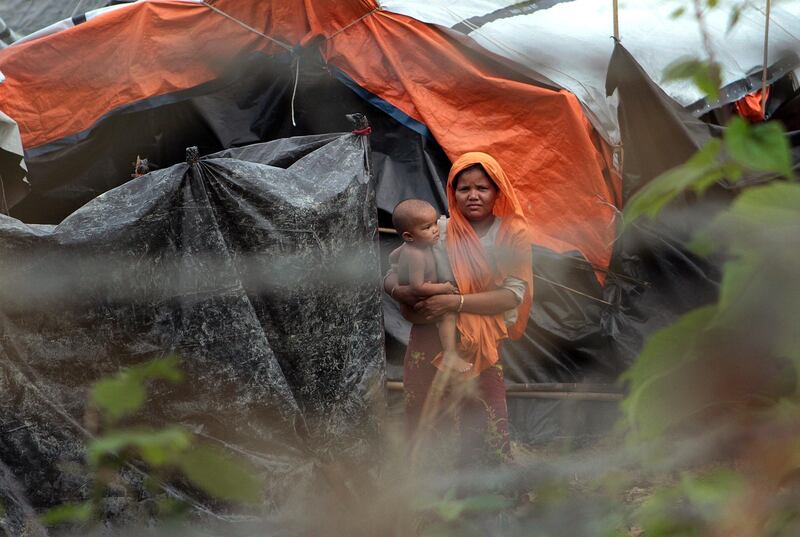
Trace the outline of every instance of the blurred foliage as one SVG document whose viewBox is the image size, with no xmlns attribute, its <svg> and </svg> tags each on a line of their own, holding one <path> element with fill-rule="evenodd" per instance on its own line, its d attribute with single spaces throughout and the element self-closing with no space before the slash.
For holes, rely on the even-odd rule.
<svg viewBox="0 0 800 537">
<path fill-rule="evenodd" d="M 182 381 L 182 374 L 177 366 L 178 361 L 176 357 L 172 356 L 162 359 L 154 360 L 125 370 L 112 377 L 100 380 L 91 389 L 91 400 L 102 412 L 105 417 L 112 421 L 118 420 L 139 410 L 145 402 L 146 396 L 146 389 L 145 382 L 149 380 L 163 379 L 174 383 Z"/>
<path fill-rule="evenodd" d="M 685 57 L 674 61 L 665 69 L 663 81 L 690 80 L 711 100 L 716 100 L 719 95 L 719 88 L 721 84 L 721 74 L 719 64 L 705 62 L 692 57 Z"/>
<path fill-rule="evenodd" d="M 720 180 L 741 190 L 730 206 L 715 216 L 706 228 L 697 230 L 691 248 L 696 254 L 724 260 L 718 302 L 687 313 L 649 338 L 635 363 L 623 377 L 629 391 L 623 405 L 633 444 L 642 448 L 641 463 L 650 467 L 682 472 L 679 481 L 657 488 L 634 514 L 635 523 L 647 537 L 727 536 L 784 536 L 800 534 L 800 395 L 797 384 L 800 359 L 800 187 L 795 178 L 789 144 L 782 126 L 775 122 L 751 124 L 736 116 L 727 124 L 722 139 L 713 139 L 685 163 L 655 179 L 632 198 L 625 210 L 626 226 L 641 217 L 654 218 L 677 196 L 688 191 L 699 197 Z M 712 99 L 720 82 L 713 61 L 686 58 L 668 68 L 666 79 L 691 79 Z M 737 3 L 731 11 L 730 30 L 739 20 L 746 3 Z"/>
<path fill-rule="evenodd" d="M 569 535 L 599 537 L 772 537 L 800 535 L 800 254 L 800 184 L 796 183 L 787 137 L 778 123 L 750 124 L 738 117 L 730 120 L 721 138 L 711 140 L 687 162 L 651 181 L 631 199 L 624 210 L 626 227 L 639 218 L 656 218 L 675 198 L 688 192 L 700 198 L 719 181 L 742 190 L 731 205 L 696 233 L 692 247 L 695 254 L 725 259 L 718 302 L 687 313 L 649 338 L 631 369 L 622 377 L 629 391 L 622 405 L 630 442 L 590 451 L 591 465 L 559 454 L 549 459 L 538 454 L 519 460 L 512 474 L 457 491 L 457 487 L 418 497 L 411 493 L 392 503 L 387 519 L 417 518 L 420 522 L 410 534 L 427 536 L 512 535 L 539 537 Z M 107 429 L 87 446 L 87 461 L 95 486 L 88 502 L 60 506 L 41 517 L 46 524 L 93 521 L 100 517 L 102 497 L 127 463 L 145 464 L 156 482 L 178 474 L 211 497 L 248 504 L 261 500 L 261 485 L 247 465 L 218 449 L 199 444 L 191 433 L 181 428 L 117 427 L 145 407 L 149 381 L 179 382 L 182 377 L 175 357 L 131 368 L 95 384 L 90 398 Z M 664 80 L 690 80 L 712 100 L 718 96 L 722 73 L 712 57 L 680 59 L 666 69 Z M 395 486 L 414 493 L 428 480 L 445 479 L 433 473 L 401 483 L 381 483 L 386 490 L 371 489 L 345 518 L 370 517 L 370 502 L 393 497 L 387 490 Z M 717 8 L 718 0 L 699 0 L 673 10 L 674 19 L 693 12 L 703 30 L 702 11 Z M 730 2 L 729 33 L 737 25 L 750 1 Z M 325 511 L 312 514 L 315 498 L 304 498 L 310 505 L 298 507 L 299 518 L 325 518 Z M 337 517 L 343 504 L 333 502 Z M 333 525 L 328 534 L 338 535 Z"/>
<path fill-rule="evenodd" d="M 85 502 L 58 506 L 45 512 L 40 518 L 43 524 L 51 526 L 66 523 L 86 523 L 103 518 L 103 501 L 110 486 L 118 488 L 125 481 L 120 472 L 127 467 L 145 468 L 147 477 L 145 484 L 156 493 L 163 482 L 180 476 L 212 498 L 224 501 L 255 505 L 262 501 L 262 483 L 247 463 L 223 450 L 199 443 L 192 433 L 174 424 L 159 428 L 138 425 L 116 427 L 122 418 L 129 418 L 144 409 L 147 398 L 147 387 L 150 382 L 159 380 L 177 383 L 183 379 L 177 357 L 169 356 L 126 369 L 113 376 L 99 380 L 91 388 L 89 399 L 107 428 L 88 442 L 86 450 L 88 472 L 93 481 L 91 497 Z M 162 514 L 181 513 L 185 508 L 180 499 L 169 498 L 159 502 Z"/>
</svg>

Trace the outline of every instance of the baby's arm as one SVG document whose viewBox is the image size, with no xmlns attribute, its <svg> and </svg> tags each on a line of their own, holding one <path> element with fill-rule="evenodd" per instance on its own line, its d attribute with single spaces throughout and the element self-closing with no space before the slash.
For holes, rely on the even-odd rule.
<svg viewBox="0 0 800 537">
<path fill-rule="evenodd" d="M 404 245 L 401 245 L 393 250 L 389 255 L 388 259 L 391 266 L 395 266 L 398 264 L 401 253 L 405 250 Z"/>
<path fill-rule="evenodd" d="M 424 252 L 414 248 L 404 248 L 400 257 L 400 263 L 408 263 L 409 286 L 416 295 L 422 298 L 440 294 L 458 294 L 458 289 L 448 282 L 442 283 L 425 282 L 425 267 L 426 261 Z"/>
</svg>

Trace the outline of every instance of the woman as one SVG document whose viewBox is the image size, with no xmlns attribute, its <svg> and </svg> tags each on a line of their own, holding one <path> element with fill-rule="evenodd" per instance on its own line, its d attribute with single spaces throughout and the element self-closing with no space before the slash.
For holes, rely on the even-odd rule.
<svg viewBox="0 0 800 537">
<path fill-rule="evenodd" d="M 450 211 L 450 220 L 440 222 L 442 240 L 435 250 L 440 281 L 455 280 L 461 295 L 436 295 L 420 301 L 407 286 L 398 286 L 397 276 L 391 272 L 384 281 L 385 290 L 403 304 L 404 316 L 413 323 L 409 344 L 404 360 L 404 385 L 406 393 L 406 420 L 411 431 L 417 431 L 439 371 L 431 362 L 442 350 L 434 322 L 447 312 L 458 312 L 459 352 L 474 366 L 460 380 L 475 379 L 477 386 L 476 396 L 459 401 L 459 417 L 462 458 L 507 459 L 510 455 L 503 370 L 499 363 L 499 346 L 503 339 L 519 337 L 524 332 L 533 293 L 529 236 L 527 222 L 513 188 L 499 164 L 490 155 L 474 152 L 465 154 L 453 164 L 448 177 L 447 192 Z"/>
</svg>

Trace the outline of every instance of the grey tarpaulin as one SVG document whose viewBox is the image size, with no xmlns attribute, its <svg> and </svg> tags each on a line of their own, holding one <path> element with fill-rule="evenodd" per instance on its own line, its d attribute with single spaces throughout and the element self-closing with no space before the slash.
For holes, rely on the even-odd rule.
<svg viewBox="0 0 800 537">
<path fill-rule="evenodd" d="M 70 19 L 74 16 L 83 16 L 85 12 L 115 4 L 122 3 L 111 0 L 63 0 L 56 2 L 49 0 L 4 0 L 0 5 L 0 15 L 5 21 L 10 29 L 20 36 L 24 36 L 30 34 L 57 22 Z"/>
<path fill-rule="evenodd" d="M 384 376 L 384 349 L 377 244 L 377 217 L 367 138 L 349 133 L 294 138 L 233 149 L 149 173 L 97 197 L 57 225 L 29 225 L 0 214 L 0 432 L 0 459 L 16 476 L 36 508 L 82 497 L 86 477 L 60 470 L 81 460 L 87 433 L 83 425 L 88 387 L 96 380 L 128 366 L 172 353 L 179 355 L 187 379 L 179 385 L 156 384 L 145 414 L 150 423 L 183 423 L 208 441 L 247 453 L 268 479 L 270 496 L 280 501 L 289 485 L 311 484 L 316 462 L 325 462 L 329 457 L 363 459 L 370 456 L 369 439 L 378 431 Z"/>
</svg>

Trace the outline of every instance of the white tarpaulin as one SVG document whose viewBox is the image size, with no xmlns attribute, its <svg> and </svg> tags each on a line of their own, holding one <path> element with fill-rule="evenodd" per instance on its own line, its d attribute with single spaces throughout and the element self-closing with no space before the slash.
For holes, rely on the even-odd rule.
<svg viewBox="0 0 800 537">
<path fill-rule="evenodd" d="M 383 9 L 463 32 L 487 49 L 541 74 L 575 94 L 588 109 L 596 126 L 610 139 L 606 118 L 615 118 L 614 106 L 605 100 L 605 81 L 608 64 L 613 48 L 613 21 L 612 0 L 545 0 L 524 2 L 503 0 L 380 0 Z M 689 0 L 621 0 L 619 7 L 620 40 L 647 72 L 671 96 L 686 107 L 704 96 L 690 81 L 662 81 L 665 66 L 684 56 L 704 57 L 702 37 Z M 716 60 L 721 64 L 723 85 L 742 79 L 762 65 L 765 15 L 760 9 L 751 7 L 743 13 L 736 27 L 727 32 L 733 1 L 721 0 L 717 8 L 707 11 L 705 18 Z M 800 0 L 773 2 L 769 40 L 769 65 L 800 51 Z M 669 15 L 682 5 L 688 9 L 684 15 L 676 19 Z"/>
</svg>

